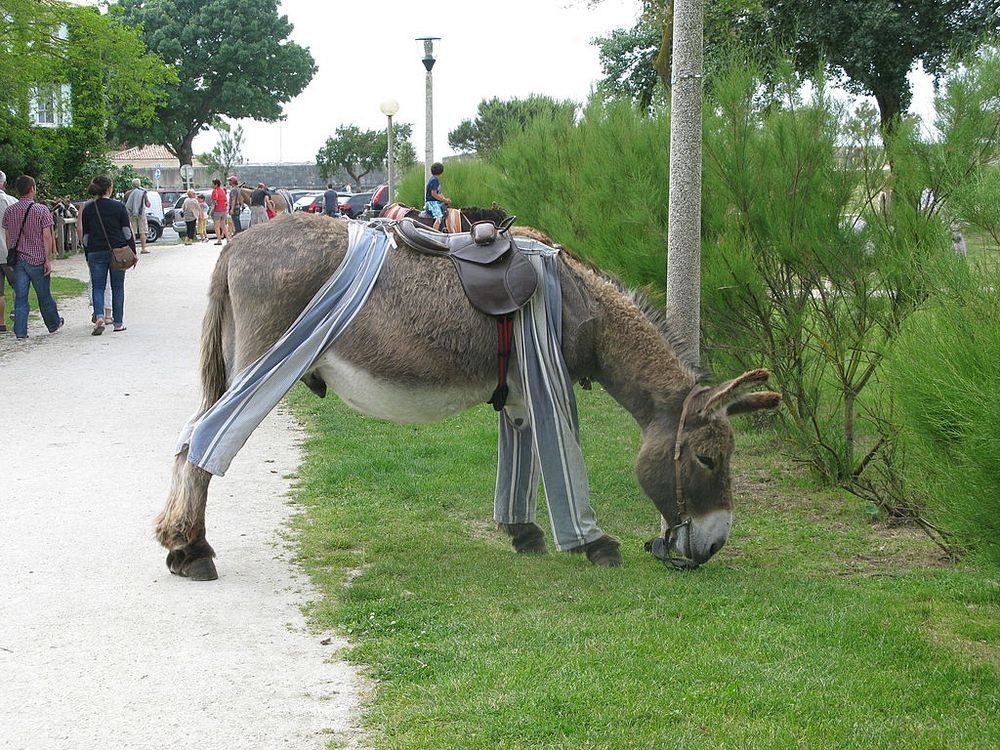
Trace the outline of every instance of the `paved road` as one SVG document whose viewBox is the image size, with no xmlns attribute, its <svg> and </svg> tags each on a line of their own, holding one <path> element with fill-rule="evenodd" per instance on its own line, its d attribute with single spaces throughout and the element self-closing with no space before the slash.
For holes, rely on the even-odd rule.
<svg viewBox="0 0 1000 750">
<path fill-rule="evenodd" d="M 360 744 L 355 726 L 364 681 L 335 655 L 345 642 L 334 634 L 307 632 L 299 608 L 313 593 L 307 580 L 292 565 L 282 529 L 292 511 L 284 497 L 300 459 L 298 426 L 280 408 L 267 419 L 234 462 L 227 478 L 214 480 L 208 506 L 209 537 L 219 554 L 220 581 L 198 584 L 168 574 L 163 551 L 152 538 L 152 520 L 166 498 L 176 433 L 197 404 L 197 342 L 208 279 L 217 254 L 215 245 L 172 246 L 156 243 L 127 276 L 126 332 L 91 336 L 90 309 L 82 298 L 60 305 L 67 325 L 52 336 L 33 318 L 28 342 L 14 342 L 12 334 L 0 334 L 0 391 L 3 395 L 0 512 L 0 747 L 36 750 L 112 748 L 322 748 L 334 737 L 350 748 Z M 55 262 L 55 274 L 87 278 L 82 257 Z"/>
</svg>

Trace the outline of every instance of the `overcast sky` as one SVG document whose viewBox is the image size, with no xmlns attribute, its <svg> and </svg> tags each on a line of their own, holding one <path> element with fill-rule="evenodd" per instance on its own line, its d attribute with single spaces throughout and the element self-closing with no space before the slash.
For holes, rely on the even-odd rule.
<svg viewBox="0 0 1000 750">
<path fill-rule="evenodd" d="M 487 3 L 480 0 L 437 0 L 431 3 L 408 0 L 382 0 L 372 3 L 323 0 L 281 0 L 279 8 L 295 27 L 290 39 L 310 49 L 319 70 L 303 93 L 285 105 L 286 119 L 279 123 L 240 122 L 245 132 L 244 157 L 250 162 L 310 162 L 339 125 L 355 125 L 364 130 L 382 130 L 388 123 L 379 106 L 390 98 L 400 105 L 395 121 L 412 124 L 412 142 L 419 162 L 424 157 L 426 76 L 421 60 L 424 50 L 416 37 L 441 37 L 434 45 L 433 92 L 434 160 L 451 154 L 446 135 L 466 119 L 475 119 L 479 102 L 496 97 L 505 100 L 537 94 L 584 103 L 601 73 L 597 49 L 589 41 L 616 28 L 630 28 L 638 18 L 640 0 L 603 0 L 591 8 L 588 0 L 505 0 Z M 931 110 L 932 94 L 928 77 L 913 74 L 915 111 L 926 117 Z M 195 139 L 195 153 L 210 151 L 218 135 L 211 130 Z M 93 4 L 96 0 L 72 0 Z"/>
<path fill-rule="evenodd" d="M 433 128 L 435 159 L 451 154 L 446 135 L 464 120 L 475 118 L 480 101 L 496 97 L 504 100 L 537 94 L 583 102 L 601 73 L 597 49 L 589 41 L 616 28 L 633 26 L 640 10 L 639 0 L 604 0 L 593 8 L 584 0 L 506 0 L 486 3 L 479 0 L 437 0 L 430 2 L 387 0 L 372 3 L 317 0 L 282 0 L 279 7 L 295 27 L 291 39 L 310 49 L 319 69 L 305 91 L 285 106 L 286 121 L 268 124 L 241 120 L 246 134 L 244 154 L 249 161 L 311 161 L 339 125 L 355 125 L 364 130 L 382 130 L 388 123 L 379 106 L 391 98 L 400 104 L 396 120 L 413 125 L 412 143 L 421 162 L 424 154 L 426 73 L 422 63 L 423 47 L 414 38 L 435 35 L 433 79 Z M 196 152 L 208 151 L 215 142 L 215 134 L 204 134 L 195 141 Z"/>
</svg>

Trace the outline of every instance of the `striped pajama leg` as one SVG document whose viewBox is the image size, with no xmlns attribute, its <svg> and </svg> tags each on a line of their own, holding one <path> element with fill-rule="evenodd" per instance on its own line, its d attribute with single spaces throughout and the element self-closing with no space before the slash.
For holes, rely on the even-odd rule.
<svg viewBox="0 0 1000 750">
<path fill-rule="evenodd" d="M 534 520 L 539 469 L 544 487 L 551 525 L 558 550 L 569 550 L 596 540 L 603 535 L 590 504 L 587 474 L 578 436 L 578 420 L 572 384 L 562 356 L 559 338 L 561 327 L 561 300 L 555 254 L 528 253 L 540 276 L 539 291 L 518 314 L 515 323 L 515 349 L 526 409 L 522 425 L 514 426 L 520 409 L 510 414 L 506 408 L 500 417 L 497 485 L 495 508 L 497 521 L 503 523 L 526 523 Z"/>
</svg>

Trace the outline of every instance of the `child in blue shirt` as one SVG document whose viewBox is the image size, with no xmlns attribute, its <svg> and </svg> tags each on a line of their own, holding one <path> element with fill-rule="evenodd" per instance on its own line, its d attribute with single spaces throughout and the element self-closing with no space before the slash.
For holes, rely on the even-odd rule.
<svg viewBox="0 0 1000 750">
<path fill-rule="evenodd" d="M 439 231 L 441 222 L 444 216 L 445 207 L 450 205 L 451 201 L 442 194 L 439 176 L 443 174 L 444 168 L 443 163 L 435 162 L 431 167 L 431 177 L 428 181 L 425 190 L 425 203 L 424 210 L 430 213 L 434 218 L 433 228 Z"/>
</svg>

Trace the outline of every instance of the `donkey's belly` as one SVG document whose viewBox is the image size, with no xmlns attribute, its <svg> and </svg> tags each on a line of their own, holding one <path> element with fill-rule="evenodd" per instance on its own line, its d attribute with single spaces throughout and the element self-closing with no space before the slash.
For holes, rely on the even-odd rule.
<svg viewBox="0 0 1000 750">
<path fill-rule="evenodd" d="M 493 386 L 486 382 L 449 383 L 440 385 L 403 383 L 376 376 L 331 352 L 327 352 L 320 359 L 315 370 L 325 382 L 328 388 L 336 392 L 345 403 L 362 413 L 400 423 L 413 423 L 437 421 L 487 401 Z"/>
</svg>

